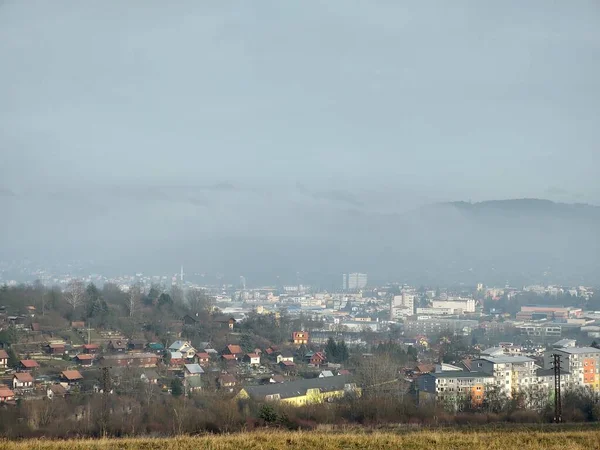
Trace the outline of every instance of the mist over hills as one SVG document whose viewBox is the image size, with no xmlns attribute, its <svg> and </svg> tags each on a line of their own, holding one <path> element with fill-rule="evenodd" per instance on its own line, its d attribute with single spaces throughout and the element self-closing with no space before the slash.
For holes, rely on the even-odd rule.
<svg viewBox="0 0 600 450">
<path fill-rule="evenodd" d="M 475 203 L 461 202 L 436 203 L 405 212 L 384 213 L 333 203 L 291 203 L 286 197 L 281 199 L 255 200 L 240 212 L 240 201 L 215 209 L 190 209 L 189 205 L 171 205 L 168 213 L 138 202 L 119 210 L 115 207 L 98 213 L 91 219 L 61 214 L 60 210 L 41 215 L 34 209 L 26 226 L 12 228 L 14 235 L 6 234 L 1 245 L 5 258 L 28 258 L 41 263 L 72 260 L 90 261 L 90 270 L 108 274 L 142 272 L 160 274 L 175 273 L 183 263 L 188 273 L 223 273 L 226 280 L 235 282 L 243 274 L 251 284 L 300 282 L 314 284 L 326 289 L 338 289 L 342 272 L 359 271 L 368 273 L 372 282 L 395 281 L 429 285 L 486 283 L 519 285 L 533 283 L 600 284 L 600 208 L 592 205 L 559 203 L 537 199 L 500 200 Z M 249 214 L 254 209 L 261 214 Z"/>
</svg>

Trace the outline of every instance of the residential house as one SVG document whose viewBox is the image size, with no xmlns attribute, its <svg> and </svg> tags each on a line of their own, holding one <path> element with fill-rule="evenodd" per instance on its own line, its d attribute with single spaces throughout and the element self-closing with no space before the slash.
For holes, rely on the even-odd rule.
<svg viewBox="0 0 600 450">
<path fill-rule="evenodd" d="M 2 385 L 0 385 L 0 403 L 5 403 L 14 401 L 15 397 L 15 395 L 13 391 L 6 386 Z"/>
<path fill-rule="evenodd" d="M 48 347 L 48 352 L 52 355 L 56 356 L 60 356 L 64 355 L 65 351 L 65 344 L 63 343 L 49 343 L 47 349 Z"/>
<path fill-rule="evenodd" d="M 198 364 L 185 364 L 184 367 L 184 378 L 193 377 L 200 377 L 204 372 L 203 368 Z"/>
<path fill-rule="evenodd" d="M 325 371 L 321 371 L 319 375 L 319 378 L 332 377 L 334 376 L 333 372 L 329 370 L 323 370 Z"/>
<path fill-rule="evenodd" d="M 196 359 L 199 364 L 203 366 L 207 366 L 210 362 L 210 355 L 206 352 L 197 352 L 196 355 Z"/>
<path fill-rule="evenodd" d="M 149 343 L 147 347 L 149 352 L 152 352 L 161 355 L 164 353 L 165 348 L 163 344 L 162 343 L 152 342 L 154 343 Z"/>
<path fill-rule="evenodd" d="M 83 377 L 79 371 L 75 370 L 67 370 L 62 372 L 61 371 L 60 377 L 61 381 L 66 383 L 70 386 L 77 385 L 83 378 Z"/>
<path fill-rule="evenodd" d="M 71 323 L 71 327 L 77 330 L 81 330 L 85 329 L 85 322 L 83 321 L 72 321 Z"/>
<path fill-rule="evenodd" d="M 150 369 L 146 369 L 141 373 L 140 378 L 142 381 L 153 385 L 158 384 L 158 378 L 159 378 L 158 374 L 156 370 Z"/>
<path fill-rule="evenodd" d="M 274 356 L 278 351 L 279 350 L 277 346 L 272 346 L 268 348 L 265 351 L 266 354 L 271 357 L 272 356 Z"/>
<path fill-rule="evenodd" d="M 215 323 L 219 324 L 223 327 L 227 327 L 228 329 L 233 330 L 236 323 L 236 322 L 235 318 L 231 317 L 227 317 L 229 318 L 225 318 L 215 319 Z"/>
<path fill-rule="evenodd" d="M 81 366 L 87 367 L 92 366 L 95 356 L 90 354 L 86 354 L 82 353 L 83 354 L 79 354 L 75 357 L 75 361 Z"/>
<path fill-rule="evenodd" d="M 338 376 L 347 375 L 351 375 L 351 372 L 349 370 L 345 369 L 339 369 L 337 373 Z"/>
<path fill-rule="evenodd" d="M 53 399 L 55 397 L 64 397 L 67 395 L 67 391 L 63 385 L 59 384 L 54 384 L 50 386 L 46 389 L 46 394 L 49 399 Z"/>
<path fill-rule="evenodd" d="M 243 356 L 243 362 L 249 363 L 249 364 L 253 366 L 257 366 L 260 365 L 260 356 L 254 353 L 249 353 Z"/>
<path fill-rule="evenodd" d="M 128 343 L 128 350 L 134 352 L 141 352 L 145 349 L 146 345 L 146 341 L 141 339 L 130 339 Z"/>
<path fill-rule="evenodd" d="M 8 366 L 8 361 L 9 357 L 8 353 L 4 350 L 0 349 L 0 370 L 6 370 L 6 369 Z"/>
<path fill-rule="evenodd" d="M 100 360 L 100 362 L 103 366 L 124 367 L 130 366 L 131 367 L 155 367 L 159 360 L 159 356 L 153 353 L 131 353 L 129 354 L 125 354 L 103 355 Z"/>
<path fill-rule="evenodd" d="M 119 339 L 115 340 L 110 340 L 107 347 L 108 351 L 118 353 L 124 353 L 127 349 L 127 345 L 126 341 Z"/>
<path fill-rule="evenodd" d="M 32 332 L 40 332 L 41 330 L 40 324 L 35 322 L 33 323 L 31 323 L 30 328 Z"/>
<path fill-rule="evenodd" d="M 469 401 L 474 405 L 479 405 L 484 401 L 486 389 L 495 383 L 495 379 L 492 374 L 481 372 L 451 371 L 446 373 L 427 373 L 420 376 L 416 379 L 418 389 L 419 401 L 434 401 L 455 409 L 459 408 L 462 402 Z"/>
<path fill-rule="evenodd" d="M 277 354 L 277 358 L 276 360 L 278 364 L 284 361 L 294 362 L 294 356 L 292 352 L 288 350 L 283 350 Z"/>
<path fill-rule="evenodd" d="M 19 371 L 24 372 L 35 370 L 35 369 L 39 368 L 39 364 L 34 360 L 21 360 L 19 363 Z"/>
<path fill-rule="evenodd" d="M 285 382 L 285 377 L 281 375 L 274 375 L 269 379 L 269 383 L 281 383 Z"/>
<path fill-rule="evenodd" d="M 307 345 L 309 341 L 309 333 L 304 331 L 298 331 L 292 333 L 292 341 L 294 345 Z"/>
<path fill-rule="evenodd" d="M 197 351 L 192 345 L 190 341 L 186 341 L 178 340 L 169 346 L 168 350 L 172 352 L 179 352 L 183 355 L 183 359 L 188 360 L 193 360 Z"/>
<path fill-rule="evenodd" d="M 233 375 L 226 373 L 222 374 L 221 374 L 217 381 L 220 388 L 225 389 L 225 388 L 230 389 L 236 386 L 237 382 L 236 378 Z"/>
<path fill-rule="evenodd" d="M 13 374 L 12 385 L 14 390 L 18 390 L 22 391 L 31 390 L 33 389 L 34 380 L 31 374 L 27 372 L 22 372 Z"/>
<path fill-rule="evenodd" d="M 84 344 L 83 347 L 83 352 L 87 354 L 96 354 L 99 352 L 100 348 L 101 347 L 97 344 Z"/>
<path fill-rule="evenodd" d="M 170 356 L 169 365 L 172 368 L 176 368 L 182 366 L 185 362 L 185 360 L 182 353 L 177 351 L 171 351 L 169 352 Z"/>
<path fill-rule="evenodd" d="M 205 372 L 199 364 L 185 364 L 184 369 L 184 385 L 187 392 L 201 390 L 202 386 L 201 375 Z"/>
<path fill-rule="evenodd" d="M 323 352 L 316 352 L 310 357 L 309 364 L 310 365 L 316 367 L 318 367 L 325 363 L 326 359 L 326 357 Z"/>
<path fill-rule="evenodd" d="M 186 314 L 183 318 L 183 322 L 185 326 L 195 326 L 199 323 L 198 322 L 197 318 L 192 316 L 188 314 Z"/>
<path fill-rule="evenodd" d="M 234 356 L 236 360 L 240 360 L 242 357 L 244 353 L 240 346 L 233 344 L 229 344 L 231 345 L 227 345 L 225 349 L 223 350 L 222 355 L 232 355 Z"/>
<path fill-rule="evenodd" d="M 229 365 L 235 365 L 237 361 L 236 357 L 235 355 L 225 354 L 223 355 L 221 355 L 221 357 L 222 361 L 223 361 Z"/>
<path fill-rule="evenodd" d="M 296 364 L 294 362 L 288 361 L 280 361 L 279 366 L 283 372 L 287 375 L 291 374 L 291 373 L 295 372 L 296 368 Z"/>
<path fill-rule="evenodd" d="M 350 393 L 360 395 L 360 389 L 346 376 L 306 379 L 282 383 L 275 383 L 266 385 L 252 386 L 247 386 L 242 389 L 236 398 L 243 399 L 250 399 L 261 402 L 266 401 L 279 401 L 296 406 L 332 401 L 336 398 L 340 398 Z"/>
</svg>

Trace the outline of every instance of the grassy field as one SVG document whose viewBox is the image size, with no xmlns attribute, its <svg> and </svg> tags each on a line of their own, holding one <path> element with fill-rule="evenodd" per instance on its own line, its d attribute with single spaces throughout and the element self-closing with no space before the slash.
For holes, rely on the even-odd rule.
<svg viewBox="0 0 600 450">
<path fill-rule="evenodd" d="M 57 449 L 83 450 L 92 449 L 100 450 L 117 449 L 163 449 L 167 450 L 184 449 L 231 449 L 242 450 L 246 449 L 261 450 L 277 449 L 320 450 L 345 449 L 379 449 L 400 448 L 409 450 L 442 449 L 497 450 L 516 449 L 527 450 L 558 449 L 565 450 L 584 449 L 588 450 L 600 448 L 600 430 L 571 431 L 562 429 L 558 431 L 538 431 L 519 429 L 512 431 L 421 431 L 400 433 L 386 432 L 290 432 L 264 431 L 226 435 L 216 435 L 197 437 L 182 437 L 162 439 L 153 439 L 149 438 L 53 441 L 43 440 L 0 441 L 0 449 L 14 450 Z"/>
</svg>

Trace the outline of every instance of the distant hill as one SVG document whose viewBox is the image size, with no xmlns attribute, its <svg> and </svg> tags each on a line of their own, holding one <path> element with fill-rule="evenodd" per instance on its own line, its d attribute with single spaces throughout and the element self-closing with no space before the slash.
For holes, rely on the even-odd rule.
<svg viewBox="0 0 600 450">
<path fill-rule="evenodd" d="M 567 204 L 538 199 L 516 199 L 474 203 L 460 202 L 441 203 L 427 206 L 411 214 L 399 216 L 396 223 L 396 232 L 403 234 L 402 245 L 405 253 L 411 255 L 412 266 L 410 272 L 416 276 L 418 272 L 431 273 L 431 279 L 439 278 L 449 282 L 463 278 L 465 282 L 477 279 L 499 282 L 503 280 L 526 282 L 560 281 L 573 284 L 600 283 L 600 207 L 584 204 Z"/>
</svg>

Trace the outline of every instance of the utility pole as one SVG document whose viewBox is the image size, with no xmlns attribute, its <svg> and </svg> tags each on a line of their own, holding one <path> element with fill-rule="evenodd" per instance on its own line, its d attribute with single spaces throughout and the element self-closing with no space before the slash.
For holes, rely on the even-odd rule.
<svg viewBox="0 0 600 450">
<path fill-rule="evenodd" d="M 561 389 L 561 362 L 559 354 L 553 354 L 554 383 L 555 383 L 554 390 L 554 402 L 555 410 L 554 419 L 554 423 L 562 423 L 562 412 Z"/>
<path fill-rule="evenodd" d="M 109 367 L 102 367 L 102 394 L 101 417 L 101 432 L 103 437 L 105 437 L 107 432 L 109 415 L 109 396 L 111 388 L 111 382 L 110 378 Z"/>
</svg>

